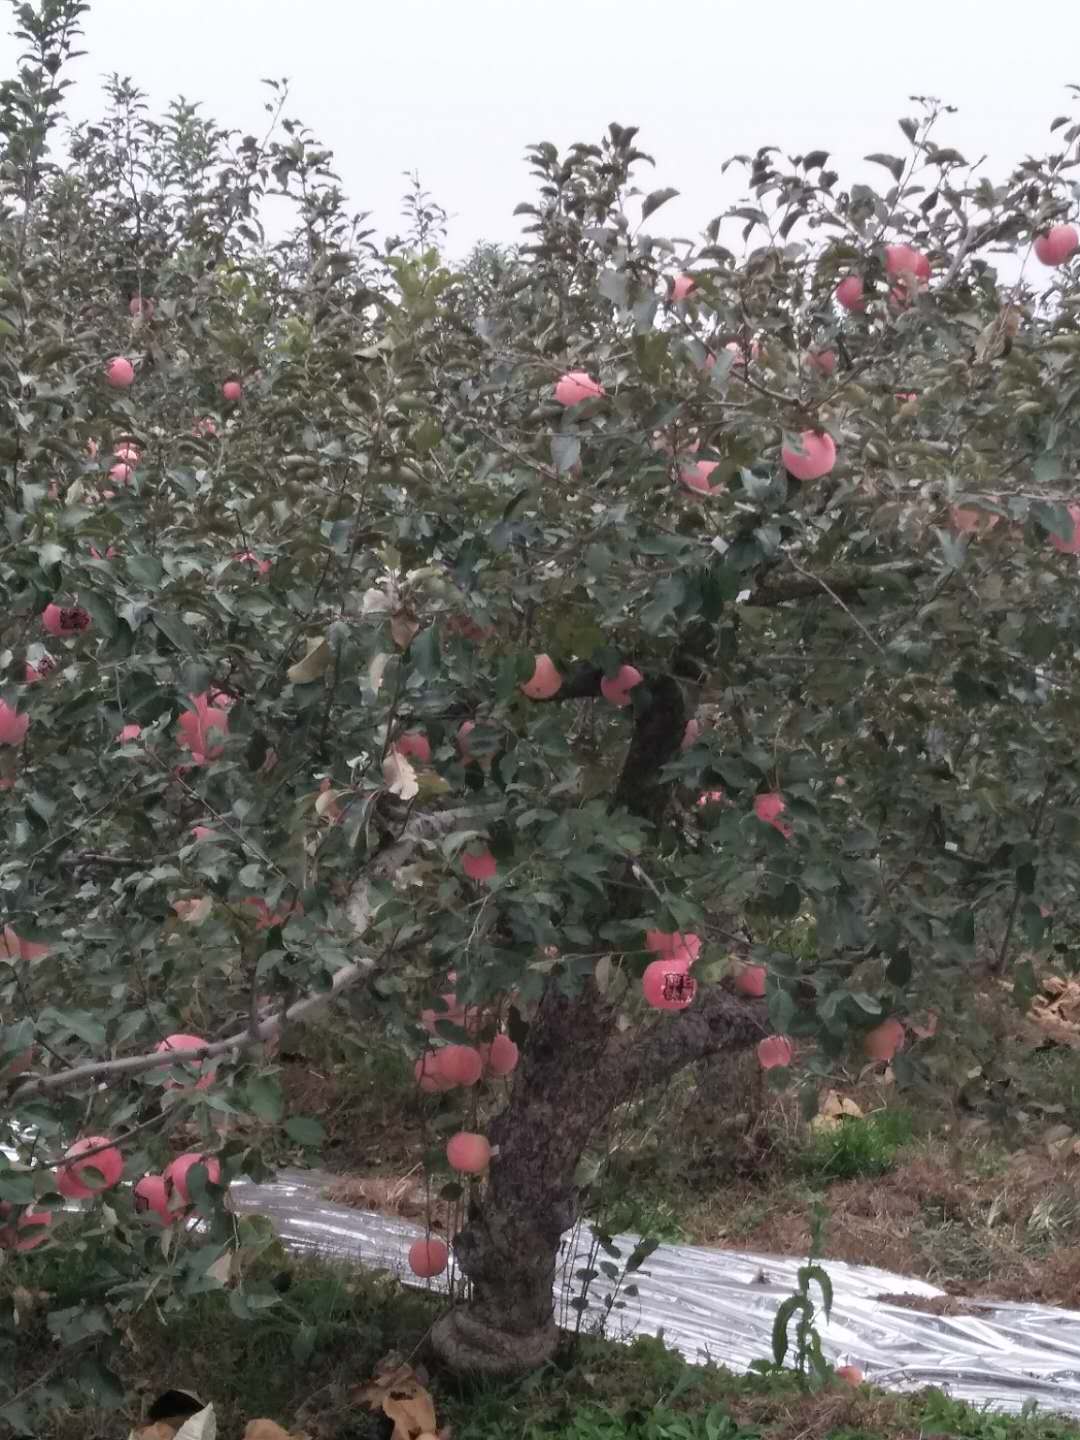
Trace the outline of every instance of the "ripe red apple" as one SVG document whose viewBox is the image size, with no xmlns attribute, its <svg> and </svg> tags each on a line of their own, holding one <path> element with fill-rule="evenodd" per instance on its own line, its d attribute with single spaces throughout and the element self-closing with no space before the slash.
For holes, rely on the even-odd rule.
<svg viewBox="0 0 1080 1440">
<path fill-rule="evenodd" d="M 453 1084 L 442 1075 L 439 1063 L 439 1052 L 429 1050 L 415 1063 L 414 1073 L 417 1084 L 424 1093 L 441 1093 L 451 1088 Z"/>
<path fill-rule="evenodd" d="M 230 379 L 225 382 L 222 386 L 222 394 L 224 399 L 227 403 L 234 404 L 239 402 L 242 396 L 243 390 L 243 386 L 238 380 Z"/>
<path fill-rule="evenodd" d="M 759 1064 L 763 1070 L 786 1067 L 790 1065 L 794 1055 L 794 1050 L 791 1042 L 787 1037 L 774 1035 L 760 1041 L 756 1051 Z"/>
<path fill-rule="evenodd" d="M 717 468 L 719 462 L 700 461 L 684 467 L 680 472 L 680 480 L 687 489 L 699 495 L 710 495 L 714 492 L 710 480 L 711 473 Z"/>
<path fill-rule="evenodd" d="M 171 1209 L 169 1202 L 169 1189 L 164 1176 L 156 1174 L 147 1174 L 133 1187 L 134 1207 L 137 1213 L 149 1212 L 156 1216 L 161 1225 L 169 1226 L 182 1217 L 185 1212 L 180 1209 Z"/>
<path fill-rule="evenodd" d="M 119 463 L 112 466 L 107 474 L 109 478 L 115 485 L 127 485 L 131 483 L 135 472 L 129 464 Z"/>
<path fill-rule="evenodd" d="M 421 732 L 406 732 L 398 737 L 394 747 L 401 756 L 414 759 L 423 764 L 430 763 L 432 756 L 431 746 L 427 737 Z"/>
<path fill-rule="evenodd" d="M 642 673 L 633 666 L 622 665 L 614 678 L 601 678 L 600 687 L 603 697 L 616 706 L 623 707 L 630 704 L 629 692 L 643 680 Z"/>
<path fill-rule="evenodd" d="M 832 437 L 826 432 L 806 430 L 799 437 L 799 449 L 784 445 L 781 451 L 781 459 L 789 474 L 801 481 L 812 481 L 823 477 L 833 469 L 836 459 L 836 448 Z"/>
<path fill-rule="evenodd" d="M 506 1034 L 497 1034 L 489 1045 L 480 1045 L 479 1050 L 487 1069 L 493 1076 L 504 1077 L 513 1072 L 519 1062 L 519 1048 Z"/>
<path fill-rule="evenodd" d="M 199 1152 L 189 1152 L 181 1155 L 171 1162 L 165 1171 L 163 1177 L 171 1199 L 174 1194 L 185 1205 L 191 1201 L 187 1183 L 189 1172 L 197 1165 L 203 1165 L 206 1170 L 208 1181 L 213 1184 L 219 1184 L 221 1177 L 220 1163 L 216 1158 Z"/>
<path fill-rule="evenodd" d="M 851 1386 L 856 1388 L 862 1384 L 864 1379 L 863 1372 L 857 1366 L 851 1365 L 837 1367 L 835 1374 L 838 1379 Z"/>
<path fill-rule="evenodd" d="M 116 1185 L 122 1176 L 124 1163 L 121 1153 L 107 1137 L 91 1136 L 75 1142 L 67 1151 L 64 1160 L 56 1171 L 56 1184 L 59 1192 L 69 1198 L 88 1199 Z"/>
<path fill-rule="evenodd" d="M 685 960 L 661 959 L 651 962 L 646 968 L 642 977 L 642 991 L 647 1004 L 652 1008 L 665 1011 L 677 1011 L 686 1009 L 692 1004 L 696 994 L 697 983 L 689 973 L 689 965 Z"/>
<path fill-rule="evenodd" d="M 905 1040 L 904 1026 L 896 1018 L 889 1018 L 866 1033 L 863 1040 L 863 1047 L 866 1054 L 871 1060 L 889 1063 L 897 1052 L 903 1048 Z"/>
<path fill-rule="evenodd" d="M 431 1237 L 415 1241 L 408 1251 L 408 1263 L 411 1270 L 420 1278 L 431 1278 L 443 1272 L 447 1267 L 449 1255 L 448 1248 L 442 1240 Z"/>
<path fill-rule="evenodd" d="M 605 392 L 602 386 L 584 371 L 573 371 L 563 375 L 555 386 L 554 397 L 557 402 L 566 407 L 577 405 L 586 399 L 603 396 Z"/>
<path fill-rule="evenodd" d="M 483 1070 L 483 1060 L 478 1050 L 472 1046 L 459 1044 L 448 1046 L 436 1053 L 437 1072 L 450 1086 L 470 1087 L 480 1080 Z"/>
<path fill-rule="evenodd" d="M 1058 266 L 1067 261 L 1080 245 L 1080 235 L 1073 225 L 1055 225 L 1046 232 L 1035 237 L 1033 247 L 1036 255 L 1040 262 L 1047 266 Z"/>
<path fill-rule="evenodd" d="M 1067 512 L 1073 521 L 1074 529 L 1072 537 L 1068 540 L 1064 540 L 1056 534 L 1051 534 L 1049 538 L 1053 547 L 1062 553 L 1071 554 L 1080 554 L 1080 503 L 1074 503 L 1067 506 Z"/>
<path fill-rule="evenodd" d="M 449 1141 L 446 1148 L 447 1159 L 451 1168 L 460 1173 L 479 1174 L 489 1167 L 491 1156 L 491 1145 L 485 1136 L 470 1132 L 457 1132 Z"/>
<path fill-rule="evenodd" d="M 125 389 L 131 386 L 135 377 L 134 368 L 126 358 L 117 356 L 110 359 L 106 364 L 105 373 L 106 382 L 111 388 Z"/>
<path fill-rule="evenodd" d="M 648 930 L 645 936 L 647 950 L 663 959 L 671 960 L 691 966 L 699 959 L 702 940 L 697 934 L 690 932 L 663 932 L 656 930 Z"/>
<path fill-rule="evenodd" d="M 903 244 L 885 246 L 885 269 L 889 276 L 906 275 L 924 283 L 930 279 L 931 269 L 928 257 L 910 246 Z"/>
<path fill-rule="evenodd" d="M 803 359 L 804 364 L 808 369 L 815 370 L 826 376 L 830 376 L 834 373 L 837 362 L 836 352 L 830 348 L 824 348 L 819 350 L 805 352 Z"/>
<path fill-rule="evenodd" d="M 25 1253 L 35 1249 L 48 1239 L 47 1231 L 53 1220 L 53 1213 L 49 1211 L 40 1211 L 29 1208 L 23 1210 L 13 1222 L 10 1218 L 15 1208 L 7 1202 L 0 1202 L 0 1218 L 8 1221 L 0 1227 L 0 1248 Z"/>
<path fill-rule="evenodd" d="M 129 441 L 125 441 L 117 445 L 114 451 L 114 458 L 118 461 L 133 466 L 139 462 L 141 455 L 140 448 Z"/>
<path fill-rule="evenodd" d="M 786 840 L 794 834 L 793 829 L 789 823 L 780 819 L 787 807 L 783 798 L 778 792 L 770 792 L 757 795 L 754 800 L 754 811 L 757 818 L 777 830 Z"/>
<path fill-rule="evenodd" d="M 863 282 L 860 276 L 854 275 L 848 275 L 842 279 L 836 287 L 835 298 L 842 307 L 850 312 L 863 312 L 866 307 Z"/>
<path fill-rule="evenodd" d="M 0 699 L 0 746 L 18 746 L 23 742 L 30 723 L 29 715 L 19 713 L 4 701 Z M 27 666 L 27 672 L 32 667 Z"/>
<path fill-rule="evenodd" d="M 742 964 L 736 971 L 733 978 L 734 987 L 737 993 L 750 998 L 764 998 L 766 991 L 766 967 L 759 965 L 750 965 Z"/>
<path fill-rule="evenodd" d="M 183 1050 L 195 1050 L 208 1044 L 205 1038 L 196 1035 L 183 1033 L 175 1033 L 169 1035 L 156 1046 L 156 1051 L 160 1053 Z M 208 1089 L 213 1082 L 213 1074 L 204 1074 L 194 1085 L 194 1089 L 203 1090 Z M 202 1070 L 202 1061 L 194 1059 L 182 1063 Z M 165 1088 L 182 1088 L 180 1081 L 168 1080 Z"/>
<path fill-rule="evenodd" d="M 695 287 L 695 280 L 688 274 L 679 274 L 672 281 L 671 296 L 672 302 L 680 302 L 686 299 Z"/>
<path fill-rule="evenodd" d="M 493 879 L 497 872 L 497 863 L 494 856 L 486 847 L 476 854 L 466 851 L 462 857 L 462 869 L 466 876 L 473 881 L 481 882 Z"/>
<path fill-rule="evenodd" d="M 548 654 L 540 653 L 535 658 L 533 676 L 520 687 L 526 697 L 535 700 L 546 700 L 552 698 L 561 689 L 562 678 Z"/>
</svg>

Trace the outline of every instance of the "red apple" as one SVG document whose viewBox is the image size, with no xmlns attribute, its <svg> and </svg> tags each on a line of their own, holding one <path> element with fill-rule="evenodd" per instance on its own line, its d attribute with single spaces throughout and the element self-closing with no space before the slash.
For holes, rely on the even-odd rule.
<svg viewBox="0 0 1080 1440">
<path fill-rule="evenodd" d="M 462 857 L 462 869 L 466 876 L 473 881 L 481 882 L 493 879 L 497 872 L 497 863 L 494 856 L 489 849 L 485 847 L 478 853 L 465 852 Z"/>
<path fill-rule="evenodd" d="M 125 389 L 131 386 L 135 377 L 134 369 L 126 358 L 117 356 L 110 359 L 107 363 L 105 369 L 105 376 L 107 384 L 112 388 Z"/>
<path fill-rule="evenodd" d="M 651 962 L 646 968 L 642 977 L 642 990 L 647 1004 L 652 1008 L 665 1011 L 677 1011 L 686 1009 L 692 1004 L 696 994 L 697 982 L 689 973 L 689 965 L 685 960 L 673 959 L 662 959 Z"/>
<path fill-rule="evenodd" d="M 695 280 L 688 274 L 679 274 L 672 281 L 671 296 L 672 302 L 680 302 L 686 299 L 695 287 Z"/>
<path fill-rule="evenodd" d="M 561 688 L 562 678 L 548 654 L 540 653 L 535 658 L 533 676 L 520 687 L 526 697 L 535 700 L 547 700 L 556 695 Z"/>
<path fill-rule="evenodd" d="M 557 402 L 567 408 L 576 405 L 587 399 L 602 396 L 606 393 L 602 386 L 583 371 L 573 371 L 563 375 L 555 386 L 554 397 Z"/>
<path fill-rule="evenodd" d="M 448 1046 L 436 1053 L 437 1073 L 451 1086 L 470 1087 L 478 1082 L 483 1072 L 483 1060 L 478 1050 L 471 1046 L 459 1044 Z"/>
<path fill-rule="evenodd" d="M 107 1137 L 91 1136 L 78 1141 L 70 1147 L 56 1173 L 57 1190 L 68 1198 L 87 1199 L 116 1185 L 122 1176 L 124 1163 L 121 1153 Z"/>
<path fill-rule="evenodd" d="M 451 1168 L 460 1173 L 480 1174 L 489 1167 L 491 1156 L 491 1145 L 484 1135 L 468 1132 L 457 1132 L 449 1141 L 446 1148 L 447 1159 Z"/>
<path fill-rule="evenodd" d="M 889 1018 L 865 1034 L 863 1041 L 863 1047 L 866 1054 L 871 1060 L 889 1063 L 896 1053 L 904 1047 L 905 1034 L 903 1025 L 894 1018 Z"/>
<path fill-rule="evenodd" d="M 221 1177 L 220 1162 L 214 1157 L 205 1155 L 199 1152 L 188 1152 L 177 1157 L 166 1169 L 163 1177 L 171 1199 L 174 1195 L 185 1205 L 191 1201 L 186 1179 L 195 1165 L 203 1165 L 206 1170 L 208 1181 L 213 1184 L 219 1184 Z"/>
<path fill-rule="evenodd" d="M 798 437 L 799 445 L 798 449 L 786 445 L 782 447 L 781 454 L 782 461 L 789 474 L 801 481 L 812 481 L 823 477 L 833 469 L 836 459 L 836 448 L 832 437 L 826 432 L 806 430 Z"/>
<path fill-rule="evenodd" d="M 630 704 L 629 692 L 644 680 L 641 672 L 632 666 L 622 665 L 616 675 L 611 678 L 605 677 L 601 679 L 600 687 L 603 697 L 617 707 L 624 707 Z"/>
<path fill-rule="evenodd" d="M 394 747 L 401 756 L 414 759 L 423 764 L 430 763 L 432 756 L 431 746 L 427 737 L 421 732 L 405 732 L 396 739 Z"/>
<path fill-rule="evenodd" d="M 851 312 L 862 312 L 866 307 L 863 282 L 858 275 L 848 275 L 842 279 L 836 287 L 835 296 L 838 303 L 845 309 Z"/>
<path fill-rule="evenodd" d="M 449 1255 L 448 1248 L 442 1240 L 435 1238 L 426 1238 L 415 1242 L 410 1248 L 408 1254 L 408 1263 L 410 1268 L 418 1277 L 427 1279 L 441 1274 L 447 1267 Z"/>
<path fill-rule="evenodd" d="M 733 978 L 734 987 L 737 993 L 750 998 L 764 998 L 766 991 L 766 967 L 759 965 L 750 965 L 742 964 L 736 971 Z"/>
<path fill-rule="evenodd" d="M 1067 261 L 1080 245 L 1080 235 L 1073 225 L 1056 225 L 1044 233 L 1036 236 L 1033 243 L 1035 253 L 1040 262 L 1048 266 L 1058 266 Z"/>
<path fill-rule="evenodd" d="M 759 1063 L 762 1069 L 782 1068 L 790 1065 L 794 1055 L 794 1050 L 791 1042 L 787 1037 L 774 1035 L 766 1038 L 759 1042 L 756 1052 Z"/>
<path fill-rule="evenodd" d="M 227 403 L 234 404 L 239 402 L 242 396 L 243 390 L 242 384 L 238 380 L 232 379 L 225 382 L 222 386 L 222 394 L 224 399 Z"/>
</svg>

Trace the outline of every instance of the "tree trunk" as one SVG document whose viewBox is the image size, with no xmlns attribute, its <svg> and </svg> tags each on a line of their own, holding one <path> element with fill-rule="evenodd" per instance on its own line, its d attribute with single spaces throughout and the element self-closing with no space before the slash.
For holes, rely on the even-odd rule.
<svg viewBox="0 0 1080 1440">
<path fill-rule="evenodd" d="M 458 1263 L 473 1287 L 470 1301 L 439 1318 L 431 1338 L 437 1354 L 456 1371 L 504 1376 L 527 1372 L 550 1359 L 559 1341 L 553 1300 L 560 1240 L 578 1219 L 575 1173 L 592 1138 L 604 1131 L 613 1111 L 634 1093 L 663 1083 L 685 1065 L 714 1053 L 754 1044 L 766 1031 L 764 1003 L 742 1000 L 718 988 L 691 1010 L 663 1018 L 643 1035 L 616 1031 L 616 1014 L 591 984 L 577 997 L 567 998 L 554 982 L 549 986 L 530 1031 L 508 1107 L 494 1120 L 489 1136 L 497 1147 L 484 1191 L 454 1243 Z"/>
<path fill-rule="evenodd" d="M 761 1001 L 743 1001 L 716 987 L 685 1012 L 663 1016 L 643 1033 L 618 1032 L 618 1012 L 589 980 L 575 996 L 564 993 L 565 978 L 552 977 L 531 1023 L 509 1104 L 492 1124 L 488 1137 L 497 1148 L 482 1197 L 472 1206 L 467 1224 L 454 1241 L 458 1263 L 473 1287 L 469 1303 L 450 1310 L 433 1328 L 432 1341 L 437 1354 L 456 1371 L 501 1376 L 527 1372 L 550 1359 L 558 1342 L 553 1295 L 560 1241 L 577 1219 L 576 1171 L 588 1143 L 605 1129 L 613 1111 L 635 1093 L 662 1084 L 683 1066 L 725 1049 L 752 1044 L 765 1032 L 765 1007 Z M 679 749 L 687 720 L 681 690 L 672 676 L 649 679 L 647 704 L 635 707 L 633 733 L 612 800 L 659 828 L 671 788 L 660 772 Z M 640 873 L 632 864 L 611 891 L 610 915 L 628 919 L 651 901 Z M 602 671 L 584 662 L 571 670 L 552 704 L 599 695 Z"/>
</svg>

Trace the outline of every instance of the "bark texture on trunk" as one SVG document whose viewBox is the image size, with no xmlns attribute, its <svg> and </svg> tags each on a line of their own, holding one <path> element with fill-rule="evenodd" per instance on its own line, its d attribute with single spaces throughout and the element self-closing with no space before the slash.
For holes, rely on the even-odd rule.
<svg viewBox="0 0 1080 1440">
<path fill-rule="evenodd" d="M 454 1243 L 458 1262 L 473 1289 L 469 1303 L 450 1310 L 434 1326 L 431 1340 L 438 1356 L 458 1372 L 503 1376 L 527 1372 L 550 1359 L 558 1342 L 553 1296 L 561 1237 L 577 1220 L 576 1169 L 589 1143 L 605 1128 L 615 1109 L 636 1093 L 663 1083 L 684 1066 L 718 1052 L 753 1044 L 767 1031 L 764 1002 L 744 1000 L 719 987 L 704 995 L 689 1011 L 663 1017 L 643 1034 L 619 1033 L 617 1012 L 590 982 L 575 995 L 566 995 L 557 976 L 549 984 L 530 1027 L 508 1106 L 491 1125 L 489 1137 L 497 1149 L 484 1191 Z M 681 689 L 672 676 L 649 677 L 645 702 L 635 705 L 633 734 L 612 801 L 657 826 L 661 823 L 670 787 L 659 777 L 663 766 L 678 753 L 687 720 Z M 631 865 L 610 890 L 610 915 L 622 918 L 635 916 L 653 901 Z M 601 670 L 583 663 L 572 670 L 552 703 L 600 695 Z"/>
</svg>

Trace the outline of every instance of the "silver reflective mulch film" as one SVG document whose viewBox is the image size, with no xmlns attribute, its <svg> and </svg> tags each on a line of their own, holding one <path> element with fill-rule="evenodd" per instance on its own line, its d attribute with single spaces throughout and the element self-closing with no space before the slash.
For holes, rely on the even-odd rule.
<svg viewBox="0 0 1080 1440">
<path fill-rule="evenodd" d="M 823 1261 L 835 1289 L 832 1319 L 820 1328 L 827 1355 L 837 1364 L 856 1364 L 870 1381 L 888 1389 L 913 1390 L 932 1385 L 970 1403 L 1016 1412 L 1029 1400 L 1048 1410 L 1080 1417 L 1080 1313 L 1047 1306 L 978 1301 L 947 1302 L 945 1315 L 918 1301 L 946 1301 L 945 1293 L 931 1285 L 873 1268 Z M 609 1332 L 617 1338 L 659 1334 L 692 1361 L 710 1361 L 738 1371 L 771 1354 L 772 1324 L 779 1302 L 795 1288 L 800 1260 L 689 1246 L 661 1245 L 633 1278 L 639 1295 L 613 1314 Z M 235 1209 L 268 1215 L 288 1248 L 358 1261 L 367 1266 L 389 1270 L 416 1284 L 406 1267 L 406 1249 L 424 1231 L 405 1221 L 326 1202 L 322 1194 L 333 1178 L 316 1172 L 284 1171 L 272 1184 L 234 1183 L 230 1189 Z M 567 1240 L 556 1302 L 559 1314 L 575 1319 L 568 1300 L 581 1288 L 573 1273 L 588 1263 L 590 1239 L 586 1232 Z M 624 1257 L 634 1248 L 632 1236 L 617 1242 Z M 598 1292 L 591 1309 L 599 1315 L 605 1296 Z"/>
</svg>

